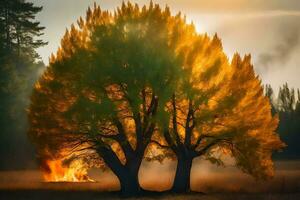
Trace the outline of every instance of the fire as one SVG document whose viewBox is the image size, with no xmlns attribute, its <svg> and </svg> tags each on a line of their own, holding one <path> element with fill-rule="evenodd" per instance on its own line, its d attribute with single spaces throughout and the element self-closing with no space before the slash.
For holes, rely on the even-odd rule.
<svg viewBox="0 0 300 200">
<path fill-rule="evenodd" d="M 63 160 L 47 160 L 46 162 L 46 166 L 47 170 L 44 170 L 44 174 L 43 174 L 45 182 L 86 182 L 93 181 L 88 177 L 87 172 L 88 169 L 81 160 L 76 160 L 71 162 L 69 166 L 65 166 L 63 163 Z"/>
</svg>

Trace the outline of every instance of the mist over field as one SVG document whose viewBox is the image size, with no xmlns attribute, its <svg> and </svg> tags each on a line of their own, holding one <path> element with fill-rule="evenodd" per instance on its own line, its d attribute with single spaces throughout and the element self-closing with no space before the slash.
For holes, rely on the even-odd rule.
<svg viewBox="0 0 300 200">
<path fill-rule="evenodd" d="M 250 176 L 243 173 L 234 167 L 218 167 L 200 159 L 194 161 L 191 179 L 192 190 L 209 194 L 218 193 L 274 193 L 288 193 L 299 192 L 300 188 L 300 161 L 275 161 L 275 177 L 268 181 L 257 181 Z M 63 182 L 44 182 L 42 171 L 34 170 L 4 171 L 0 172 L 0 192 L 8 189 L 13 190 L 35 190 L 64 191 L 68 190 L 91 191 L 117 191 L 119 188 L 119 184 L 115 175 L 109 171 L 104 171 L 100 169 L 91 169 L 88 176 L 96 182 L 73 183 Z M 152 163 L 144 162 L 139 172 L 142 188 L 157 191 L 161 191 L 168 190 L 171 186 L 175 174 L 176 166 L 176 162 L 172 161 L 167 161 L 162 164 L 157 162 Z"/>
<path fill-rule="evenodd" d="M 163 194 L 156 196 L 151 195 L 139 199 L 151 200 L 158 199 L 167 200 L 171 199 L 180 200 L 230 200 L 239 199 L 250 200 L 254 199 L 261 200 L 288 200 L 299 199 L 300 181 L 300 161 L 283 161 L 275 162 L 276 169 L 274 178 L 268 182 L 263 181 L 257 182 L 251 177 L 240 172 L 233 168 L 219 168 L 211 165 L 204 161 L 196 161 L 195 165 L 193 168 L 191 184 L 193 190 L 202 193 L 194 193 L 187 195 L 181 195 Z M 110 172 L 103 172 L 99 169 L 93 169 L 88 173 L 96 182 L 73 183 L 63 182 L 43 182 L 41 171 L 35 170 L 11 171 L 4 171 L 0 172 L 0 197 L 4 199 L 40 199 L 41 197 L 46 200 L 54 199 L 58 200 L 63 199 L 109 199 L 120 199 L 117 193 L 110 193 L 118 190 L 119 186 L 117 178 Z M 160 163 L 144 163 L 140 172 L 141 184 L 143 188 L 158 191 L 169 189 L 175 173 L 175 162 L 166 162 L 162 167 Z"/>
</svg>

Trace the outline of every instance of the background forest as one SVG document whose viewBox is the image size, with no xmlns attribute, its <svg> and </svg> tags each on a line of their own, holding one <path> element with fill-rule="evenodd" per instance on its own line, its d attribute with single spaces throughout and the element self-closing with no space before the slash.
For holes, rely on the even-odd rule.
<svg viewBox="0 0 300 200">
<path fill-rule="evenodd" d="M 300 155 L 300 148 L 298 144 L 300 137 L 299 138 L 300 126 L 299 122 L 300 120 L 300 93 L 299 89 L 289 88 L 287 83 L 280 87 L 277 96 L 270 85 L 265 85 L 265 93 L 270 99 L 272 106 L 272 112 L 279 115 L 279 120 L 280 120 L 278 128 L 278 132 L 283 141 L 287 144 L 287 147 L 281 152 L 274 154 L 274 157 L 278 159 L 299 159 Z"/>
<path fill-rule="evenodd" d="M 1 0 L 0 3 L 0 114 L 0 125 L 1 129 L 0 140 L 0 154 L 1 160 L 0 165 L 0 169 L 10 169 L 34 167 L 34 151 L 27 137 L 27 117 L 26 110 L 29 103 L 29 99 L 34 83 L 40 74 L 44 69 L 44 65 L 36 51 L 36 48 L 48 44 L 38 39 L 44 29 L 35 19 L 35 15 L 43 9 L 35 6 L 31 3 L 18 0 Z"/>
</svg>

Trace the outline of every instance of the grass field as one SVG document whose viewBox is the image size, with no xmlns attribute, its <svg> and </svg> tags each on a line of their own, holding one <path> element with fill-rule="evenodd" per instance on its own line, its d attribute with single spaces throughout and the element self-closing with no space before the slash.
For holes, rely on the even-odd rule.
<svg viewBox="0 0 300 200">
<path fill-rule="evenodd" d="M 244 200 L 252 199 L 275 200 L 296 200 L 300 199 L 300 161 L 284 161 L 276 162 L 276 166 L 275 177 L 268 181 L 256 181 L 251 177 L 242 173 L 233 167 L 223 168 L 214 167 L 204 162 L 196 162 L 192 170 L 192 178 L 191 182 L 193 193 L 186 195 L 177 195 L 164 193 L 147 195 L 138 199 L 157 199 L 192 200 L 196 199 L 205 200 L 239 199 Z M 28 170 L 24 171 L 6 171 L 0 172 L 0 200 L 13 199 L 42 199 L 40 200 L 57 199 L 87 199 L 91 200 L 96 199 L 120 199 L 117 191 L 119 187 L 118 182 L 115 176 L 108 172 L 102 172 L 99 170 L 92 170 L 89 175 L 97 182 L 79 183 L 47 183 L 43 182 L 41 173 L 36 170 Z M 173 162 L 165 165 L 155 164 L 148 165 L 144 164 L 140 172 L 140 178 L 142 187 L 149 190 L 160 191 L 166 190 L 170 188 L 175 171 L 175 166 Z"/>
</svg>

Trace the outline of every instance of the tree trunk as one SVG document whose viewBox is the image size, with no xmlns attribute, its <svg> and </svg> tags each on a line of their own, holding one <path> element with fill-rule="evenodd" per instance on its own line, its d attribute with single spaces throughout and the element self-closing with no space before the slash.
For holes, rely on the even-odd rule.
<svg viewBox="0 0 300 200">
<path fill-rule="evenodd" d="M 6 39 L 6 45 L 5 47 L 9 49 L 10 49 L 10 42 L 11 44 L 10 37 L 10 31 L 9 16 L 9 10 L 8 5 L 6 5 L 5 10 L 5 23 Z"/>
<path fill-rule="evenodd" d="M 107 163 L 110 168 L 116 176 L 117 176 L 120 183 L 120 192 L 122 196 L 127 197 L 136 196 L 140 194 L 141 188 L 139 184 L 138 176 L 139 168 L 131 168 L 127 166 L 122 165 L 118 165 L 110 163 Z"/>
<path fill-rule="evenodd" d="M 185 156 L 178 156 L 178 160 L 175 178 L 173 184 L 171 191 L 173 192 L 180 193 L 185 193 L 190 191 L 190 174 L 192 165 L 193 157 L 184 155 Z"/>
<path fill-rule="evenodd" d="M 121 195 L 125 197 L 136 196 L 137 196 L 141 193 L 142 189 L 140 186 L 139 181 L 138 175 L 140 167 L 142 162 L 145 149 L 146 148 L 141 148 L 136 151 L 133 157 L 129 157 L 127 161 L 127 163 L 124 167 L 122 172 L 119 177 L 121 189 Z"/>
<path fill-rule="evenodd" d="M 128 172 L 131 170 L 127 170 L 125 171 L 119 175 L 120 187 L 120 192 L 123 197 L 128 197 L 137 196 L 140 194 L 141 190 L 138 179 L 138 171 L 136 172 Z"/>
<path fill-rule="evenodd" d="M 110 148 L 106 148 L 105 146 L 101 145 L 102 146 L 98 146 L 97 151 L 107 165 L 118 178 L 120 183 L 120 189 L 121 195 L 127 197 L 132 196 L 136 196 L 140 193 L 141 189 L 141 188 L 138 181 L 138 175 L 140 164 L 142 162 L 134 162 L 140 160 L 135 160 L 125 165 L 123 165 L 117 156 Z"/>
</svg>

